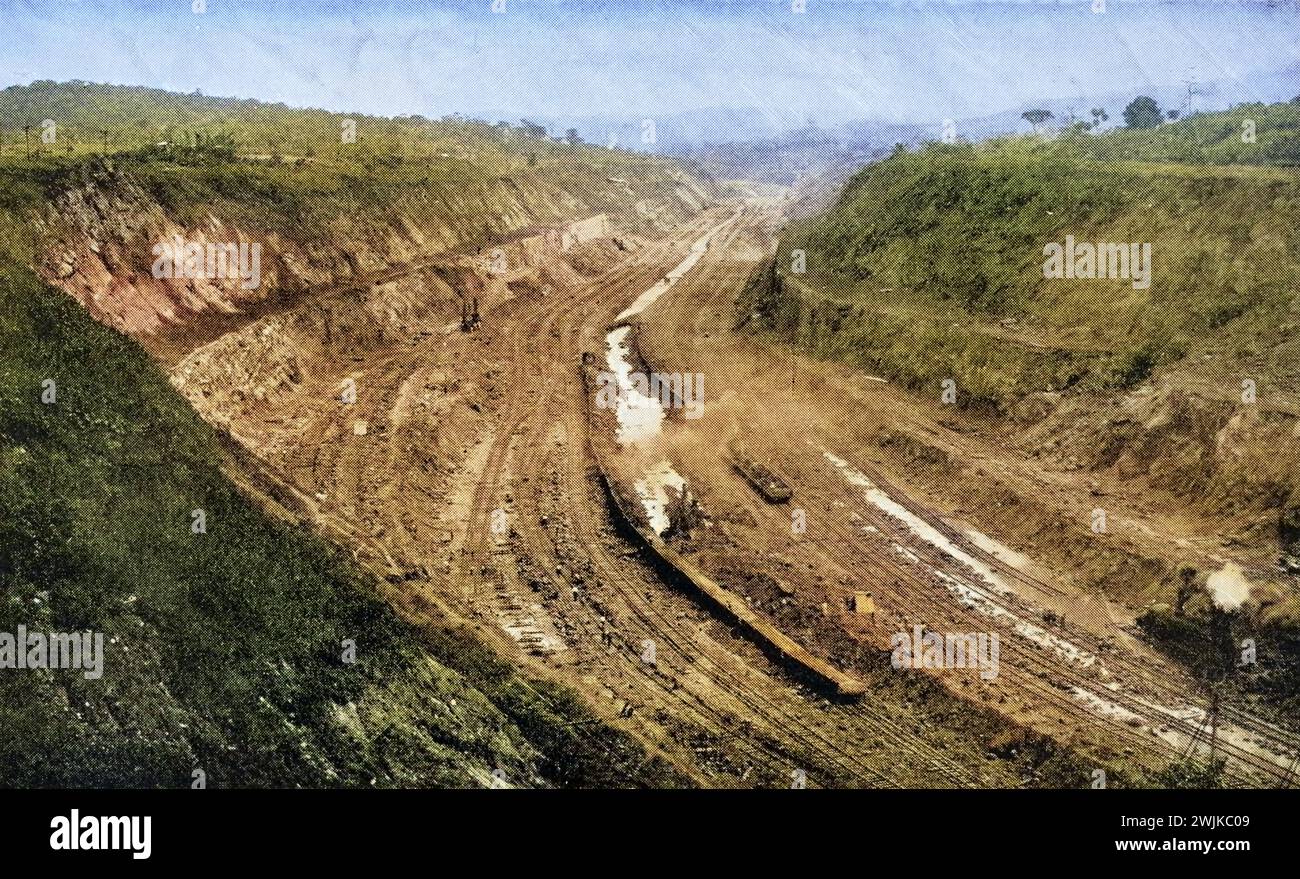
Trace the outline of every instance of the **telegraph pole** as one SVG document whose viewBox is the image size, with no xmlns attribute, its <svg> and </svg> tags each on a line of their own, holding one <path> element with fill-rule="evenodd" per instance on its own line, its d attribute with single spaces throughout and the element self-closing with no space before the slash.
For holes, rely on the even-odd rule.
<svg viewBox="0 0 1300 879">
<path fill-rule="evenodd" d="M 1220 703 L 1220 689 L 1217 684 L 1213 686 L 1212 695 L 1212 701 L 1210 713 L 1210 766 L 1212 769 L 1215 763 L 1217 744 L 1217 732 Z"/>
</svg>

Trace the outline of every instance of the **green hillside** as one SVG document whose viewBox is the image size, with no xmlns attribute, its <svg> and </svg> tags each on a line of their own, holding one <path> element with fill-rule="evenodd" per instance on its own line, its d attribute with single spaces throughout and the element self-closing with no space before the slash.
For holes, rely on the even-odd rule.
<svg viewBox="0 0 1300 879">
<path fill-rule="evenodd" d="M 413 222 L 448 246 L 485 242 L 521 226 L 573 219 L 574 212 L 608 213 L 630 227 L 647 226 L 662 207 L 704 197 L 698 186 L 674 160 L 580 143 L 557 142 L 535 126 L 492 124 L 452 116 L 435 121 L 417 117 L 386 118 L 295 108 L 249 100 L 182 95 L 144 88 L 44 81 L 0 90 L 0 173 L 4 178 L 3 206 L 9 210 L 39 208 L 52 194 L 94 173 L 90 157 L 111 156 L 114 167 L 129 175 L 175 220 L 197 225 L 211 216 L 300 240 L 329 237 L 352 224 Z M 41 139 L 45 120 L 53 123 L 51 143 Z M 355 123 L 354 138 L 345 143 L 345 123 Z"/>
<path fill-rule="evenodd" d="M 109 153 L 132 151 L 165 143 L 178 146 L 193 145 L 195 135 L 229 138 L 241 153 L 294 158 L 337 160 L 380 157 L 431 158 L 469 147 L 502 149 L 511 142 L 519 147 L 512 152 L 527 161 L 529 142 L 541 152 L 544 132 L 531 127 L 527 120 L 469 120 L 455 113 L 436 120 L 417 115 L 389 118 L 357 113 L 339 113 L 248 99 L 205 96 L 197 92 L 187 95 L 149 88 L 74 81 L 60 82 L 44 80 L 0 90 L 0 123 L 7 155 L 20 153 L 27 147 L 47 153 L 101 152 L 106 138 Z M 46 119 L 55 123 L 55 143 L 42 143 L 40 135 Z M 347 122 L 355 123 L 355 143 L 342 142 Z M 586 147 L 583 155 L 595 155 L 609 151 Z"/>
<path fill-rule="evenodd" d="M 1300 551 L 1300 387 L 1297 282 L 1300 277 L 1300 101 L 1268 106 L 1244 106 L 1143 130 L 1120 129 L 1097 135 L 1075 127 L 1051 137 L 1027 136 L 970 144 L 929 144 L 861 168 L 828 210 L 786 228 L 774 261 L 753 275 L 738 302 L 737 323 L 757 335 L 884 376 L 938 403 L 944 379 L 955 380 L 958 405 L 995 417 L 979 422 L 1011 447 L 1063 472 L 1111 474 L 1177 510 L 1204 517 L 1198 525 L 1230 546 L 1259 546 L 1263 559 Z M 1060 556 L 1058 565 L 1126 600 L 1165 602 L 1177 590 L 1175 570 L 1135 552 L 1118 563 L 1071 523 L 1031 516 L 1035 500 L 1007 493 L 967 501 L 1004 532 Z M 1293 587 L 1264 571 L 1271 584 L 1234 618 L 1234 632 L 1268 647 L 1247 688 L 1283 701 L 1296 692 L 1296 605 Z M 1079 242 L 1151 245 L 1150 286 L 1129 279 L 1045 277 L 1046 245 L 1065 243 L 1067 235 Z M 1202 596 L 1183 615 L 1148 613 L 1141 620 L 1151 636 L 1209 680 L 1221 678 L 1212 601 Z M 1240 137 L 1246 119 L 1255 122 L 1253 144 Z M 1259 395 L 1243 405 L 1244 378 Z"/>
<path fill-rule="evenodd" d="M 950 376 L 963 389 L 962 402 L 1002 408 L 1037 390 L 1097 391 L 1131 386 L 1159 366 L 1178 361 L 1213 335 L 1245 356 L 1278 341 L 1272 328 L 1294 318 L 1294 283 L 1300 264 L 1300 172 L 1276 166 L 1269 154 L 1289 154 L 1297 140 L 1300 105 L 1286 103 L 1257 114 L 1256 166 L 1179 163 L 1183 159 L 1231 162 L 1244 158 L 1223 132 L 1240 130 L 1241 108 L 1147 131 L 1067 132 L 1050 141 L 1031 136 L 979 144 L 932 144 L 865 167 L 851 179 L 830 211 L 788 228 L 773 266 L 753 281 L 741 303 L 740 320 L 818 354 L 845 359 L 915 388 L 931 389 Z M 1126 280 L 1044 278 L 1044 247 L 1069 235 L 1081 242 L 1149 243 L 1152 250 L 1152 282 L 1143 290 Z M 794 271 L 793 251 L 806 251 L 806 272 Z"/>
</svg>

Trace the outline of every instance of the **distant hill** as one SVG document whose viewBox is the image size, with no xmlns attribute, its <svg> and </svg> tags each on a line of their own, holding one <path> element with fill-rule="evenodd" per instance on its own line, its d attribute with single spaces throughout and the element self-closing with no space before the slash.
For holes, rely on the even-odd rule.
<svg viewBox="0 0 1300 879">
<path fill-rule="evenodd" d="M 708 144 L 672 152 L 717 179 L 747 179 L 783 185 L 796 185 L 800 180 L 844 174 L 868 162 L 886 155 L 898 144 L 915 145 L 924 139 L 926 131 L 918 126 L 870 122 L 860 122 L 830 130 L 808 127 L 789 132 L 774 138 L 735 143 Z"/>
<path fill-rule="evenodd" d="M 674 154 L 703 144 L 739 142 L 779 137 L 789 131 L 807 124 L 805 120 L 787 111 L 749 107 L 718 107 L 663 114 L 630 114 L 608 113 L 588 116 L 548 117 L 542 120 L 557 137 L 574 127 L 580 137 L 591 143 L 607 146 L 614 144 L 625 148 Z M 654 142 L 647 142 L 647 121 L 653 123 Z"/>
<path fill-rule="evenodd" d="M 838 175 L 888 153 L 897 143 L 910 147 L 943 138 L 947 121 L 955 139 L 971 142 L 1032 131 L 1032 127 L 1021 115 L 1030 109 L 1046 109 L 1052 116 L 1041 130 L 1053 134 L 1081 122 L 1093 123 L 1092 108 L 1103 109 L 1106 119 L 1098 119 L 1094 130 L 1100 132 L 1123 126 L 1122 111 L 1140 92 L 1155 98 L 1163 111 L 1174 111 L 1175 119 L 1242 106 L 1263 106 L 1269 102 L 1284 102 L 1300 93 L 1300 66 L 1278 72 L 1171 86 L 1152 86 L 1130 92 L 1070 97 L 1048 97 L 994 114 L 948 120 L 938 117 L 921 123 L 862 119 L 826 127 L 788 111 L 750 107 L 721 107 L 688 111 L 653 117 L 655 141 L 644 140 L 645 120 L 640 115 L 620 114 L 543 120 L 557 137 L 572 127 L 586 141 L 681 157 L 717 179 L 750 179 L 789 186 L 801 178 Z"/>
<path fill-rule="evenodd" d="M 0 155 L 20 155 L 29 150 L 48 156 L 102 152 L 118 153 L 193 146 L 197 138 L 228 140 L 237 155 L 326 163 L 363 163 L 423 160 L 436 164 L 472 158 L 497 170 L 508 170 L 555 157 L 570 165 L 575 157 L 599 167 L 615 155 L 598 144 L 561 143 L 547 134 L 545 126 L 519 119 L 512 124 L 470 119 L 455 113 L 435 120 L 418 115 L 386 117 L 294 107 L 250 99 L 175 93 L 156 89 L 79 81 L 59 82 L 44 80 L 0 90 Z M 53 142 L 41 140 L 47 121 L 53 124 Z M 635 144 L 629 137 L 620 143 L 625 154 Z"/>
</svg>

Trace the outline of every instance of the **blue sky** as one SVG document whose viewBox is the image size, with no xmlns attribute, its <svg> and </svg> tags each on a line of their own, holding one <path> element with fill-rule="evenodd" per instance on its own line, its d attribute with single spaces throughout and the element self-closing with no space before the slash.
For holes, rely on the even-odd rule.
<svg viewBox="0 0 1300 879">
<path fill-rule="evenodd" d="M 1105 13 L 1094 13 L 1089 2 L 882 3 L 808 0 L 805 14 L 792 13 L 790 0 L 580 3 L 563 0 L 504 0 L 505 12 L 493 13 L 492 1 L 383 3 L 206 0 L 206 12 L 193 14 L 190 0 L 129 3 L 68 0 L 0 0 L 0 85 L 75 78 L 262 99 L 345 111 L 438 116 L 455 111 L 486 118 L 557 117 L 612 113 L 653 116 L 717 106 L 757 107 L 785 118 L 811 118 L 824 125 L 862 118 L 909 121 L 976 117 L 1048 98 L 1078 98 L 1083 109 L 1093 96 L 1153 93 L 1168 97 L 1186 81 L 1227 84 L 1199 100 L 1206 108 L 1249 99 L 1273 100 L 1300 93 L 1300 8 L 1293 2 L 1129 3 L 1107 0 Z"/>
</svg>

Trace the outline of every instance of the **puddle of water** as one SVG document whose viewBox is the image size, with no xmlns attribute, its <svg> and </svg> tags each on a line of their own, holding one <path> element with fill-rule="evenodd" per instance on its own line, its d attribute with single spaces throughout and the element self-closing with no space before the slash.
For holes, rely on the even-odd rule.
<svg viewBox="0 0 1300 879">
<path fill-rule="evenodd" d="M 993 619 L 998 619 L 1009 625 L 1019 636 L 1055 653 L 1062 658 L 1083 668 L 1090 668 L 1097 664 L 1099 675 L 1110 676 L 1103 665 L 1098 665 L 1097 656 L 1024 619 L 953 577 L 936 569 L 930 569 L 957 599 L 965 606 Z"/>
<path fill-rule="evenodd" d="M 1100 676 L 1098 683 L 1108 691 L 1124 695 L 1156 714 L 1187 722 L 1204 724 L 1206 717 L 1204 709 L 1189 705 L 1165 706 L 1127 693 L 1124 687 L 1114 679 L 1096 655 L 1028 621 L 956 577 L 927 565 L 922 565 L 939 579 L 961 604 L 1010 627 L 1018 635 L 1083 668 L 1093 668 Z M 899 520 L 916 536 L 962 562 L 988 584 L 1001 587 L 997 591 L 1010 592 L 998 575 L 953 545 L 943 534 L 893 500 L 864 474 L 830 452 L 824 451 L 823 456 L 840 470 L 848 483 L 864 491 L 866 499 L 893 518 Z M 1113 718 L 1150 731 L 1166 742 L 1181 748 L 1190 744 L 1187 736 L 1082 687 L 1072 686 L 1069 691 L 1073 699 L 1096 714 Z M 1208 578 L 1207 585 L 1219 606 L 1229 610 L 1239 607 L 1249 596 L 1251 585 L 1238 565 L 1228 561 L 1223 569 Z M 1243 730 L 1222 722 L 1218 728 L 1220 737 L 1284 767 L 1290 759 L 1265 746 Z M 1010 564 L 1019 553 L 972 529 L 967 533 L 975 544 Z M 922 564 L 916 554 L 901 545 L 890 541 L 894 551 L 911 562 Z"/>
<path fill-rule="evenodd" d="M 644 478 L 635 481 L 634 487 L 645 511 L 651 527 L 656 533 L 661 535 L 671 525 L 667 510 L 672 498 L 669 493 L 671 489 L 679 496 L 685 492 L 685 480 L 671 466 L 667 461 L 662 461 L 646 472 Z"/>
<path fill-rule="evenodd" d="M 665 279 L 658 282 L 639 296 L 631 305 L 617 316 L 616 321 L 626 320 L 638 314 L 648 307 L 672 286 L 671 282 Z"/>
<path fill-rule="evenodd" d="M 1210 575 L 1207 579 L 1207 586 L 1217 606 L 1224 610 L 1236 610 L 1248 599 L 1251 591 L 1251 583 L 1247 580 L 1241 567 L 1236 563 L 1228 561 L 1221 570 Z"/>
<path fill-rule="evenodd" d="M 985 594 L 943 571 L 924 565 L 916 554 L 900 544 L 892 543 L 894 552 L 916 565 L 923 566 L 937 577 L 961 604 L 991 618 L 1001 620 L 1022 637 L 1055 653 L 1062 658 L 1083 668 L 1098 666 L 1099 674 L 1108 675 L 1103 666 L 1099 665 L 1097 656 L 1025 619 L 999 604 Z M 852 485 L 863 490 L 867 500 L 891 517 L 902 522 L 915 536 L 961 562 L 998 593 L 1009 595 L 1014 593 L 1001 577 L 986 564 L 965 552 L 927 522 L 896 502 L 860 471 L 828 451 L 823 451 L 824 457 L 840 470 L 846 480 Z"/>
<path fill-rule="evenodd" d="M 632 381 L 631 353 L 626 341 L 632 327 L 624 324 L 607 333 L 606 367 L 615 377 L 620 392 L 616 403 L 617 443 L 625 447 L 647 444 L 661 434 L 666 414 L 659 399 L 642 393 Z M 633 483 L 652 530 L 661 535 L 671 525 L 667 510 L 672 500 L 671 491 L 680 495 L 685 492 L 685 479 L 675 471 L 667 460 L 661 460 L 646 471 L 643 477 Z M 715 227 L 695 242 L 687 256 L 661 280 L 643 293 L 615 319 L 621 322 L 639 314 L 689 272 L 707 251 L 710 238 L 735 218 Z"/>
<path fill-rule="evenodd" d="M 1086 706 L 1096 713 L 1111 717 L 1132 725 L 1142 725 L 1143 718 L 1125 708 L 1077 686 L 1069 688 L 1072 697 Z"/>
<path fill-rule="evenodd" d="M 918 537 L 959 561 L 977 573 L 985 581 L 1003 594 L 1011 594 L 1015 591 L 987 564 L 969 555 L 926 521 L 896 502 L 865 475 L 829 451 L 823 451 L 824 457 L 843 473 L 850 484 L 863 490 L 868 501 L 890 516 L 901 521 Z"/>
<path fill-rule="evenodd" d="M 1022 553 L 973 528 L 967 527 L 962 530 L 975 545 L 1006 563 L 1022 571 L 1032 566 L 1032 561 Z"/>
<path fill-rule="evenodd" d="M 643 443 L 659 435 L 666 415 L 659 400 L 641 393 L 631 379 L 630 351 L 626 344 L 626 339 L 631 330 L 631 326 L 623 325 L 607 334 L 607 368 L 615 377 L 620 391 L 616 404 L 617 440 L 620 445 L 627 446 Z"/>
<path fill-rule="evenodd" d="M 704 255 L 707 251 L 710 238 L 735 219 L 734 217 L 713 228 L 694 243 L 686 257 L 662 279 L 643 293 L 626 309 L 615 318 L 616 322 L 624 321 L 642 312 L 667 291 L 678 281 L 687 274 Z"/>
<path fill-rule="evenodd" d="M 619 445 L 626 447 L 646 444 L 660 435 L 666 415 L 659 400 L 641 393 L 631 381 L 630 352 L 626 344 L 626 338 L 631 328 L 625 325 L 615 329 L 608 334 L 607 367 L 615 376 L 620 391 L 616 405 L 617 430 L 616 437 Z M 649 469 L 641 479 L 635 481 L 634 486 L 651 527 L 658 534 L 663 534 L 670 524 L 667 508 L 670 502 L 669 489 L 681 493 L 685 491 L 685 479 L 675 471 L 667 460 L 661 460 Z"/>
</svg>

